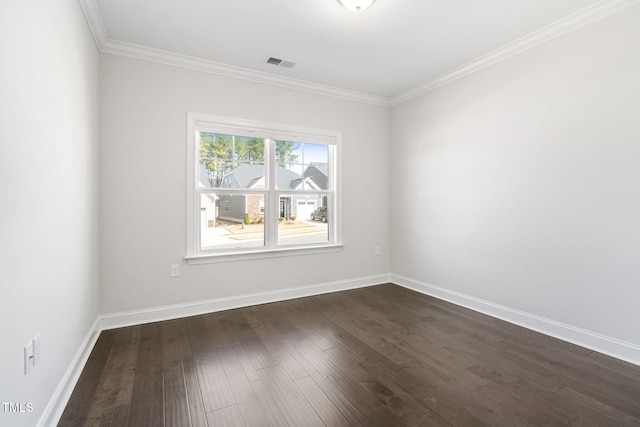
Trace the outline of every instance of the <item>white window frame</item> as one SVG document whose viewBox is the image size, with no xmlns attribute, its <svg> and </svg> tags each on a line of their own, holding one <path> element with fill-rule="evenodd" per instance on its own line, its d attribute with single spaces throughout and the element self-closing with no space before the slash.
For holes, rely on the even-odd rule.
<svg viewBox="0 0 640 427">
<path fill-rule="evenodd" d="M 198 264 L 297 255 L 302 255 L 338 251 L 342 249 L 341 172 L 341 132 L 245 119 L 189 112 L 187 116 L 187 219 L 186 258 L 190 264 Z M 200 246 L 200 203 L 202 190 L 199 186 L 199 132 L 210 132 L 237 135 L 248 135 L 271 140 L 282 140 L 309 143 L 324 144 L 329 145 L 329 188 L 326 192 L 330 216 L 328 222 L 328 242 L 311 244 L 278 246 L 279 194 L 308 194 L 303 190 L 275 189 L 275 150 L 273 146 L 265 154 L 267 193 L 265 203 L 265 246 L 260 248 L 218 249 L 203 250 Z M 246 189 L 237 189 L 237 193 L 247 193 Z"/>
</svg>

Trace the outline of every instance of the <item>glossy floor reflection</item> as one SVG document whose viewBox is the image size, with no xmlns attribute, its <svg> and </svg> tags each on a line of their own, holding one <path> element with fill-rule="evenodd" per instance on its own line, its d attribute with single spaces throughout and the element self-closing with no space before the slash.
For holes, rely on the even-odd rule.
<svg viewBox="0 0 640 427">
<path fill-rule="evenodd" d="M 352 425 L 370 426 L 429 425 L 477 426 L 552 425 L 640 425 L 640 368 L 591 351 L 392 285 L 372 287 L 102 332 L 60 422 L 61 426 L 264 426 L 329 426 Z"/>
</svg>

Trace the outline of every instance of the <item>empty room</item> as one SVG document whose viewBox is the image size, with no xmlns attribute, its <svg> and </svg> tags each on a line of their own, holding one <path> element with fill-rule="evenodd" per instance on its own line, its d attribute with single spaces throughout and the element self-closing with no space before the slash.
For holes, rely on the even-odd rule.
<svg viewBox="0 0 640 427">
<path fill-rule="evenodd" d="M 471 2 L 458 0 L 3 0 L 0 4 L 0 260 L 0 426 L 451 426 L 640 425 L 640 0 L 540 0 Z"/>
</svg>

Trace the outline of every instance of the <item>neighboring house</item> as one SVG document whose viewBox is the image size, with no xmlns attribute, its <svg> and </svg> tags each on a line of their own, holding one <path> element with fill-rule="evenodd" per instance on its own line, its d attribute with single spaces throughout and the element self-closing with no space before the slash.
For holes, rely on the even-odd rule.
<svg viewBox="0 0 640 427">
<path fill-rule="evenodd" d="M 203 194 L 200 204 L 201 216 L 201 228 L 212 227 L 216 225 L 216 219 L 218 215 L 218 196 L 214 194 Z M 199 186 L 202 188 L 212 188 L 211 177 L 207 169 L 204 165 L 200 165 L 199 172 Z"/>
<path fill-rule="evenodd" d="M 244 195 L 220 195 L 219 214 L 219 218 L 224 220 L 236 222 L 243 222 L 246 214 L 252 219 L 256 219 L 264 216 L 264 208 L 265 204 L 263 195 L 248 194 Z M 220 188 L 257 189 L 265 188 L 265 170 L 263 165 L 255 164 L 242 164 L 229 173 L 223 176 L 220 186 Z"/>
<path fill-rule="evenodd" d="M 326 163 L 318 163 L 312 162 L 305 170 L 303 174 L 304 177 L 309 179 L 317 185 L 318 189 L 326 190 L 329 189 L 328 166 Z M 303 209 L 301 205 L 298 208 L 300 218 L 309 219 L 312 212 L 317 208 L 315 207 L 327 206 L 327 201 L 326 196 L 323 196 L 317 205 L 307 206 Z"/>
<path fill-rule="evenodd" d="M 303 176 L 306 178 L 310 178 L 319 188 L 324 190 L 328 189 L 329 184 L 328 179 L 328 165 L 325 163 L 311 163 L 305 170 Z"/>
<path fill-rule="evenodd" d="M 247 213 L 250 219 L 256 219 L 265 215 L 265 201 L 263 195 L 253 194 L 239 194 L 237 195 L 219 195 L 219 219 L 236 222 L 243 222 Z M 242 164 L 223 177 L 220 188 L 257 189 L 265 188 L 264 165 L 252 164 Z M 316 196 L 301 196 L 283 195 L 280 199 L 279 216 L 289 218 L 295 215 L 302 219 L 308 219 L 313 209 L 321 204 L 321 198 Z M 306 188 L 321 188 L 314 183 L 311 177 L 305 177 L 283 167 L 278 167 L 276 172 L 277 188 L 284 191 Z"/>
</svg>

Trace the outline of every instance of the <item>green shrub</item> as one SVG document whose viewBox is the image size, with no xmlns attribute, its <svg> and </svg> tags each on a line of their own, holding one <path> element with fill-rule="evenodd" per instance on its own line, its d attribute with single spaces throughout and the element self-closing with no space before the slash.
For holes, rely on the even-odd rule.
<svg viewBox="0 0 640 427">
<path fill-rule="evenodd" d="M 297 216 L 296 215 L 292 215 L 291 218 L 292 221 L 296 221 Z"/>
<path fill-rule="evenodd" d="M 250 217 L 248 213 L 245 213 L 244 218 L 244 222 L 245 224 L 249 224 L 250 222 Z"/>
</svg>

